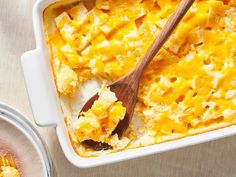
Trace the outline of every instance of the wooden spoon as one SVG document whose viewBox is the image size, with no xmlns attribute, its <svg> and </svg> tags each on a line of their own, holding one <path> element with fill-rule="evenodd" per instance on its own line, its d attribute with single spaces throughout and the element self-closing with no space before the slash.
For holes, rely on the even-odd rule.
<svg viewBox="0 0 236 177">
<path fill-rule="evenodd" d="M 117 98 L 121 101 L 126 108 L 126 114 L 123 120 L 120 121 L 117 126 L 113 132 L 113 134 L 117 134 L 120 138 L 128 127 L 132 118 L 137 100 L 137 96 L 139 85 L 140 79 L 145 69 L 150 62 L 161 48 L 183 17 L 191 6 L 195 0 L 182 0 L 180 4 L 174 13 L 170 18 L 152 44 L 147 51 L 143 58 L 137 66 L 130 72 L 109 86 L 110 90 L 115 93 Z M 113 148 L 105 143 L 95 142 L 91 140 L 85 140 L 83 144 L 96 150 L 108 149 Z M 81 112 L 85 112 L 89 110 L 93 104 L 98 98 L 98 94 L 96 94 L 85 104 L 81 111 Z"/>
</svg>

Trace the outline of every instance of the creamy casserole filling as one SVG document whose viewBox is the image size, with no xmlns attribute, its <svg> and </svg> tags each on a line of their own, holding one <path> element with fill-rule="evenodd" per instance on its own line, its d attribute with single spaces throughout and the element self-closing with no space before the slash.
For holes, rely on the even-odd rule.
<svg viewBox="0 0 236 177">
<path fill-rule="evenodd" d="M 112 152 L 164 142 L 232 125 L 236 123 L 236 33 L 236 0 L 197 0 L 177 28 L 168 41 L 147 68 L 141 80 L 135 114 L 131 124 L 122 141 L 113 136 L 113 144 L 118 144 L 114 149 L 106 152 Z M 90 96 L 89 92 L 95 92 L 94 88 L 100 87 L 98 83 L 105 81 L 109 83 L 128 73 L 139 62 L 149 46 L 177 6 L 181 0 L 96 0 L 76 2 L 66 6 L 67 1 L 61 1 L 48 7 L 44 13 L 44 19 L 46 38 L 51 53 L 51 63 L 66 122 L 73 146 L 78 154 L 85 157 L 101 154 L 83 146 L 80 142 L 85 139 L 92 138 L 99 140 L 108 141 L 107 136 L 114 127 L 115 123 L 106 132 L 100 131 L 102 127 L 99 121 L 96 126 L 99 130 L 95 138 L 90 131 L 90 124 L 95 113 L 91 110 L 78 119 L 81 106 Z M 114 114 L 116 121 L 122 119 L 123 111 Z M 93 107 L 98 111 L 96 117 L 103 111 L 108 112 L 101 107 Z M 104 125 L 109 125 L 108 118 Z"/>
</svg>

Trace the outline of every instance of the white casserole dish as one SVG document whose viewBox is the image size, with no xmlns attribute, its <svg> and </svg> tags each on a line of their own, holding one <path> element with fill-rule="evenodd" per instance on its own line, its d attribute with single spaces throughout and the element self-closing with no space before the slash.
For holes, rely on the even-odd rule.
<svg viewBox="0 0 236 177">
<path fill-rule="evenodd" d="M 236 134 L 236 127 L 232 126 L 208 132 L 197 135 L 184 138 L 163 143 L 140 148 L 127 150 L 111 154 L 104 155 L 99 157 L 85 158 L 78 156 L 73 149 L 69 138 L 60 106 L 59 99 L 55 86 L 46 43 L 45 40 L 43 22 L 43 12 L 46 7 L 59 0 L 38 0 L 34 6 L 33 11 L 33 15 L 34 29 L 36 41 L 36 49 L 28 52 L 22 55 L 22 64 L 27 88 L 36 124 L 40 126 L 51 126 L 56 128 L 56 132 L 60 143 L 66 157 L 71 163 L 78 167 L 87 168 L 130 159 L 143 156 L 175 149 L 208 141 Z"/>
</svg>

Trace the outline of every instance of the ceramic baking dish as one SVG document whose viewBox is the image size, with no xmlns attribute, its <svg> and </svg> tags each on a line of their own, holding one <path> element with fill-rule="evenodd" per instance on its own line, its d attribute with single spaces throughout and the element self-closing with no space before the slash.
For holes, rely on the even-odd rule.
<svg viewBox="0 0 236 177">
<path fill-rule="evenodd" d="M 36 124 L 40 126 L 48 126 L 55 127 L 60 144 L 65 155 L 70 162 L 76 166 L 85 168 L 107 164 L 143 156 L 167 151 L 208 141 L 236 134 L 236 127 L 232 126 L 204 133 L 197 135 L 159 144 L 149 146 L 135 149 L 131 149 L 116 153 L 103 155 L 99 157 L 85 158 L 78 156 L 73 149 L 68 135 L 63 116 L 59 103 L 59 99 L 54 82 L 52 71 L 50 64 L 48 52 L 44 34 L 43 19 L 43 12 L 46 7 L 57 0 L 40 0 L 35 3 L 33 10 L 33 20 L 36 43 L 36 49 L 28 52 L 22 55 L 22 64 L 27 88 Z"/>
</svg>

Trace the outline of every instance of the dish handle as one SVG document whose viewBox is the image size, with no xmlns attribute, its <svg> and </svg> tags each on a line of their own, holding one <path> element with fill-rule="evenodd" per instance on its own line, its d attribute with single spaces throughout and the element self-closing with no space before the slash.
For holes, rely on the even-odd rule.
<svg viewBox="0 0 236 177">
<path fill-rule="evenodd" d="M 53 78 L 51 81 L 49 76 L 53 74 L 48 71 L 52 71 L 49 68 L 50 63 L 48 64 L 44 58 L 43 52 L 37 49 L 35 50 L 29 51 L 25 53 L 21 56 L 21 62 L 22 66 L 29 98 L 35 121 L 38 126 L 56 126 L 57 124 L 56 119 L 59 113 L 58 108 L 56 97 L 56 90 L 53 82 L 52 84 Z"/>
</svg>

